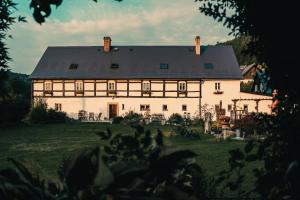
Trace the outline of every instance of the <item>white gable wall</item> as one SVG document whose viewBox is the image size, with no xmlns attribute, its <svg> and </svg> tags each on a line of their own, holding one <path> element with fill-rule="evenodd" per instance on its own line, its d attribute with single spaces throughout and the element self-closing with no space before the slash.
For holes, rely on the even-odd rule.
<svg viewBox="0 0 300 200">
<path fill-rule="evenodd" d="M 233 109 L 233 103 L 232 99 L 238 97 L 240 92 L 240 80 L 204 80 L 204 82 L 202 86 L 202 105 L 207 104 L 211 107 L 215 108 L 215 105 L 220 105 L 220 101 L 222 101 L 222 108 L 225 108 L 227 117 L 228 116 L 230 116 L 230 112 L 228 110 L 228 105 L 231 104 Z M 215 83 L 220 83 L 220 90 L 224 93 L 222 94 L 214 94 L 215 90 Z"/>
</svg>

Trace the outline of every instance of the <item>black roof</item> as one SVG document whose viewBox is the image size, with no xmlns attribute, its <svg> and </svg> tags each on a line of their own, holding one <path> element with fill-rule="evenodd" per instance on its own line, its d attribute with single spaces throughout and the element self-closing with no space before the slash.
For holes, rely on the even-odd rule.
<svg viewBox="0 0 300 200">
<path fill-rule="evenodd" d="M 242 75 L 235 55 L 231 46 L 225 46 L 220 45 L 216 46 L 201 46 L 201 56 L 195 56 L 194 46 L 124 46 L 112 47 L 110 53 L 105 53 L 102 46 L 88 46 L 56 47 L 48 47 L 30 77 L 33 79 L 242 79 Z M 74 65 L 78 66 L 74 70 Z"/>
</svg>

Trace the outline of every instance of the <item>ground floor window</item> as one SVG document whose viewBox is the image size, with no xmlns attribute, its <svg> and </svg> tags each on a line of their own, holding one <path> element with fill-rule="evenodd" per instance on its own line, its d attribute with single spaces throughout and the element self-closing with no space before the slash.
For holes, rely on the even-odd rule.
<svg viewBox="0 0 300 200">
<path fill-rule="evenodd" d="M 162 106 L 162 110 L 164 111 L 168 111 L 168 108 L 166 104 L 165 104 L 163 105 Z"/>
<path fill-rule="evenodd" d="M 188 105 L 184 104 L 182 106 L 182 111 L 187 111 L 187 106 Z"/>
<path fill-rule="evenodd" d="M 125 106 L 126 105 L 122 104 L 122 110 L 125 110 Z"/>
<path fill-rule="evenodd" d="M 55 110 L 57 111 L 61 111 L 62 109 L 62 104 L 58 103 L 55 103 Z"/>
<path fill-rule="evenodd" d="M 228 111 L 230 112 L 232 109 L 232 105 L 230 104 L 228 104 Z"/>
<path fill-rule="evenodd" d="M 245 109 L 243 109 L 245 113 L 248 113 L 248 105 L 246 104 L 244 104 L 243 108 Z"/>
<path fill-rule="evenodd" d="M 141 104 L 140 107 L 140 111 L 149 111 L 150 109 L 150 105 L 148 104 Z"/>
</svg>

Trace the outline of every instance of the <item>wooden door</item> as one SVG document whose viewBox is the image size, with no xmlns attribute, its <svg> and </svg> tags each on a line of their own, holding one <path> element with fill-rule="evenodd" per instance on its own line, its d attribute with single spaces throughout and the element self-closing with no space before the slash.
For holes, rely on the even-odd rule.
<svg viewBox="0 0 300 200">
<path fill-rule="evenodd" d="M 117 108 L 118 110 L 118 105 L 116 104 L 109 104 L 109 119 L 116 117 L 118 115 L 118 111 Z"/>
</svg>

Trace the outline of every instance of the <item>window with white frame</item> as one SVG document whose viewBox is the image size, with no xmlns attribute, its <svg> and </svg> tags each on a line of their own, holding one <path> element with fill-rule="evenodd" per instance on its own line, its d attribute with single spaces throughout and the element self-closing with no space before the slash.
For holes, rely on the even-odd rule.
<svg viewBox="0 0 300 200">
<path fill-rule="evenodd" d="M 75 85 L 75 90 L 78 91 L 83 91 L 83 82 L 76 82 Z"/>
<path fill-rule="evenodd" d="M 61 111 L 62 109 L 62 104 L 58 103 L 55 103 L 55 110 L 57 111 Z"/>
<path fill-rule="evenodd" d="M 220 90 L 220 82 L 216 82 L 215 85 L 215 90 L 218 91 Z"/>
<path fill-rule="evenodd" d="M 140 107 L 140 111 L 149 111 L 150 109 L 150 105 L 148 104 L 141 104 Z"/>
<path fill-rule="evenodd" d="M 48 91 L 52 91 L 52 83 L 50 82 L 45 82 L 45 90 Z"/>
<path fill-rule="evenodd" d="M 150 91 L 150 82 L 143 82 L 142 85 L 142 90 L 145 91 Z"/>
<path fill-rule="evenodd" d="M 115 83 L 113 82 L 109 82 L 108 85 L 108 90 L 112 91 L 115 90 Z"/>
<path fill-rule="evenodd" d="M 186 91 L 186 83 L 184 82 L 180 82 L 179 85 L 179 91 Z"/>
</svg>

